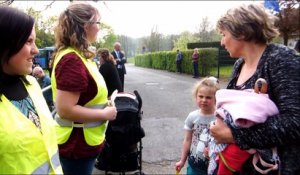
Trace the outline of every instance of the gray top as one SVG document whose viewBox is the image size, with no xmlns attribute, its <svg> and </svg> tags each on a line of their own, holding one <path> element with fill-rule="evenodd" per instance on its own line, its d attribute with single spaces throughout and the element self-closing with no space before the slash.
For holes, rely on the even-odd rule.
<svg viewBox="0 0 300 175">
<path fill-rule="evenodd" d="M 209 132 L 209 127 L 210 123 L 216 119 L 214 115 L 215 114 L 207 115 L 202 114 L 201 110 L 196 110 L 191 112 L 190 112 L 188 116 L 185 121 L 184 129 L 189 130 L 191 130 L 193 133 L 192 137 L 192 141 L 190 149 L 190 153 L 188 158 L 189 162 L 190 165 L 194 167 L 200 167 L 202 166 L 198 164 L 203 164 L 203 162 L 207 162 L 208 161 L 203 155 L 204 148 L 207 147 L 208 142 L 210 137 Z"/>
</svg>

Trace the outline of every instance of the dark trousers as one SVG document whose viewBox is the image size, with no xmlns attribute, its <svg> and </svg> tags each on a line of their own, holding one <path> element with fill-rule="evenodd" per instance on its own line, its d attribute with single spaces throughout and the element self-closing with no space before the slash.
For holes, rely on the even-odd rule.
<svg viewBox="0 0 300 175">
<path fill-rule="evenodd" d="M 91 175 L 96 161 L 97 156 L 90 158 L 74 159 L 70 159 L 64 158 L 60 156 L 60 161 L 62 166 L 63 172 L 66 175 Z"/>
<path fill-rule="evenodd" d="M 124 89 L 124 73 L 123 69 L 119 69 L 121 68 L 117 69 L 121 83 L 123 91 Z"/>
<path fill-rule="evenodd" d="M 176 61 L 176 66 L 177 72 L 182 73 L 182 64 L 181 66 L 182 61 Z"/>
<path fill-rule="evenodd" d="M 195 77 L 199 77 L 198 63 L 199 62 L 193 62 L 194 76 Z"/>
</svg>

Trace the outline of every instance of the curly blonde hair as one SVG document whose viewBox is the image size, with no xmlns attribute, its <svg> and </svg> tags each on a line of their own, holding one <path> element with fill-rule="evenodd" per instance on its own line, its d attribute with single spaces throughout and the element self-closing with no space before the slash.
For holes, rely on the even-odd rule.
<svg viewBox="0 0 300 175">
<path fill-rule="evenodd" d="M 279 35 L 278 29 L 275 25 L 278 19 L 278 18 L 260 4 L 250 4 L 246 5 L 245 4 L 238 6 L 227 11 L 227 13 L 220 18 L 217 23 L 217 28 L 220 30 L 228 30 L 232 34 L 235 39 L 249 41 L 254 41 L 258 43 L 269 43 L 273 39 Z"/>
<path fill-rule="evenodd" d="M 53 59 L 59 51 L 64 49 L 68 47 L 72 47 L 76 49 L 86 58 L 91 59 L 95 57 L 95 53 L 89 49 L 90 44 L 88 40 L 87 41 L 87 36 L 84 28 L 87 23 L 93 20 L 96 16 L 100 16 L 99 11 L 95 7 L 88 3 L 84 2 L 72 2 L 67 8 L 67 9 L 60 14 L 57 25 L 54 30 L 55 34 L 55 49 L 53 55 Z"/>
</svg>

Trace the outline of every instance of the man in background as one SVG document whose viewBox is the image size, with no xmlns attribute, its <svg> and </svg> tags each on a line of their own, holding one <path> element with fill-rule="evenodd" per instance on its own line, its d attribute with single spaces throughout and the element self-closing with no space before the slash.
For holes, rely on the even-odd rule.
<svg viewBox="0 0 300 175">
<path fill-rule="evenodd" d="M 38 82 L 42 89 L 47 87 L 52 84 L 51 83 L 50 77 L 46 74 L 45 73 L 43 69 L 39 66 L 37 66 L 33 69 L 32 74 L 38 81 Z M 43 95 L 46 101 L 50 111 L 52 111 L 54 107 L 52 96 L 52 92 L 51 88 L 43 92 Z"/>
<path fill-rule="evenodd" d="M 114 45 L 114 51 L 111 52 L 111 53 L 116 61 L 116 67 L 121 81 L 122 87 L 123 90 L 124 88 L 124 75 L 126 74 L 126 70 L 125 66 L 126 60 L 125 55 L 121 50 L 121 44 L 118 42 L 117 41 Z"/>
<path fill-rule="evenodd" d="M 181 74 L 182 72 L 182 66 L 183 54 L 178 50 L 180 49 L 177 49 L 176 60 L 176 66 L 177 72 Z"/>
</svg>

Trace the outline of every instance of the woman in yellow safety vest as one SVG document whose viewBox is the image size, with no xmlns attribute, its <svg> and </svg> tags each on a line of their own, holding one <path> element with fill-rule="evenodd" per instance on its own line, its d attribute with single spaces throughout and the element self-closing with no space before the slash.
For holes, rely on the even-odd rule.
<svg viewBox="0 0 300 175">
<path fill-rule="evenodd" d="M 53 56 L 53 67 L 51 79 L 53 98 L 57 112 L 55 119 L 57 123 L 57 130 L 60 158 L 64 174 L 82 174 L 87 175 L 92 173 L 96 158 L 102 149 L 107 125 L 107 121 L 115 119 L 117 112 L 115 107 L 107 105 L 107 88 L 104 80 L 97 68 L 96 64 L 93 60 L 96 53 L 90 50 L 91 43 L 96 41 L 98 32 L 100 31 L 100 15 L 97 8 L 87 2 L 73 2 L 60 14 L 57 26 L 55 28 L 55 48 Z"/>
<path fill-rule="evenodd" d="M 35 78 L 29 75 L 32 71 L 33 59 L 34 55 L 38 54 L 38 50 L 35 44 L 36 34 L 34 28 L 34 19 L 23 12 L 11 7 L 4 6 L 0 6 L 0 70 L 0 174 L 62 174 L 62 171 L 59 159 L 55 128 L 55 122 L 54 122 L 39 85 Z"/>
</svg>

